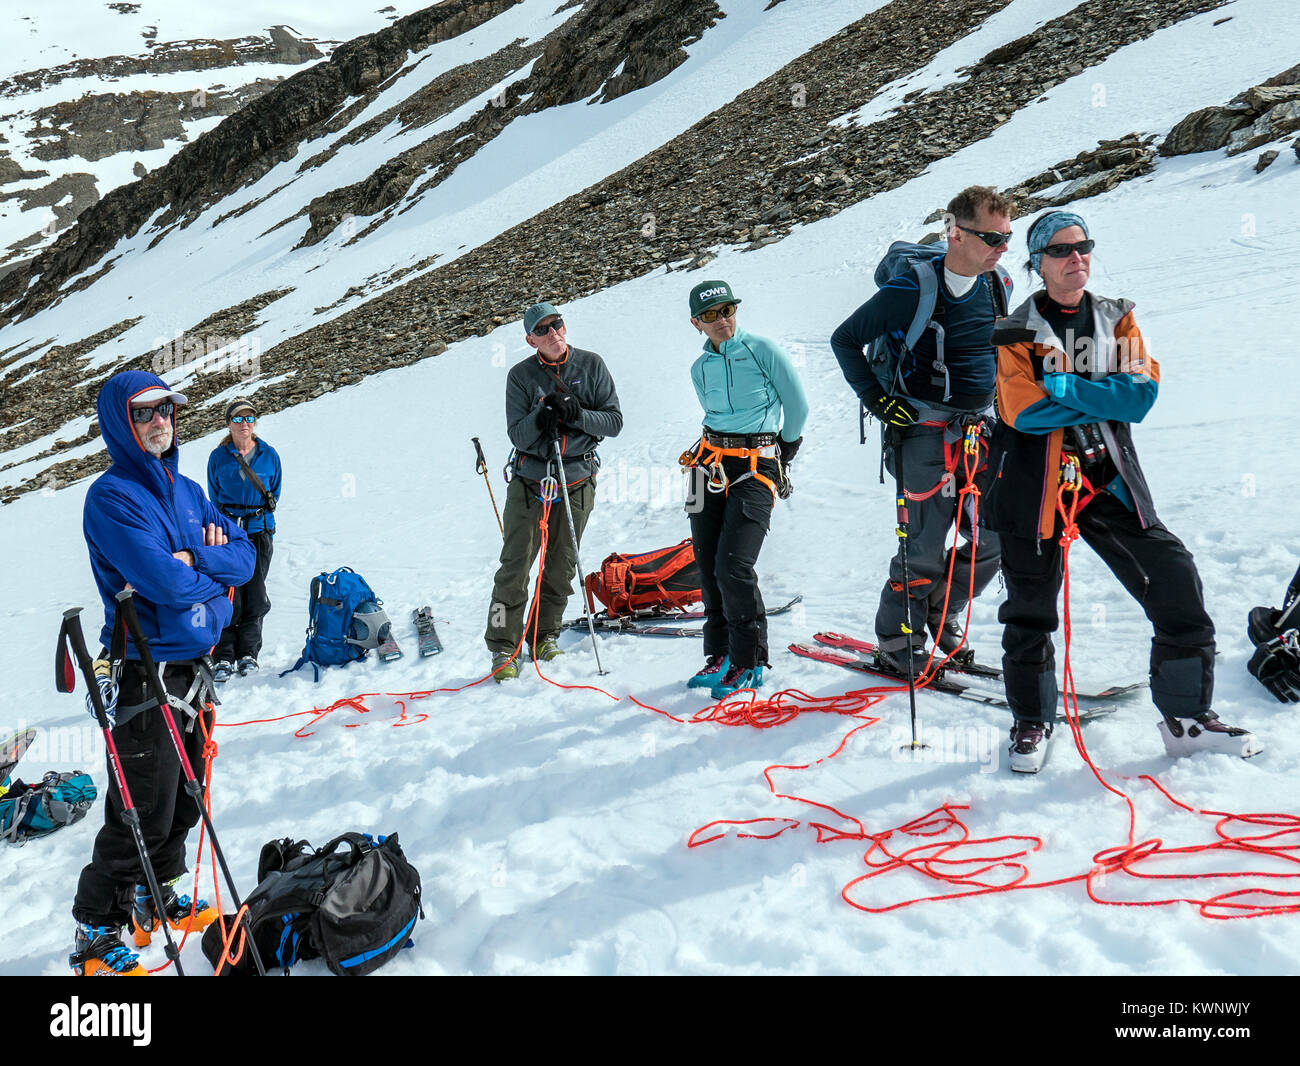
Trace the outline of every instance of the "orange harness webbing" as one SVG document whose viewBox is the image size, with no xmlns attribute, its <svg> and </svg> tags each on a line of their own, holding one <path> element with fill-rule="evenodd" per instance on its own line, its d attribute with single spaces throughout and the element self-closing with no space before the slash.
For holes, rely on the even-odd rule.
<svg viewBox="0 0 1300 1066">
<path fill-rule="evenodd" d="M 710 492 L 727 494 L 732 484 L 737 484 L 751 477 L 760 481 L 768 487 L 775 501 L 779 494 L 776 484 L 757 469 L 758 458 L 774 458 L 780 466 L 779 452 L 775 444 L 757 448 L 724 448 L 709 442 L 701 437 L 692 448 L 687 449 L 679 458 L 679 464 L 685 469 L 703 467 L 707 475 L 706 487 Z M 735 457 L 749 460 L 749 470 L 733 481 L 728 478 L 722 466 L 723 457 Z"/>
</svg>

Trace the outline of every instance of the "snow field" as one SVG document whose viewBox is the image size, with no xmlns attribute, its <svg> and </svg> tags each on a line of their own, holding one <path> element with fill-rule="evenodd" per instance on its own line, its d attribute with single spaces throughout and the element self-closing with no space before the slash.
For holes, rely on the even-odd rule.
<svg viewBox="0 0 1300 1066">
<path fill-rule="evenodd" d="M 816 766 L 773 773 L 777 789 L 832 805 L 879 833 L 953 802 L 974 836 L 1037 835 L 1044 847 L 1026 861 L 1034 881 L 1085 873 L 1099 850 L 1126 842 L 1126 806 L 1099 786 L 1062 731 L 1042 774 L 1026 780 L 1002 766 L 1007 714 L 927 693 L 917 696 L 922 728 L 964 748 L 953 761 L 905 761 L 896 750 L 909 729 L 906 696 L 889 696 L 837 757 L 820 763 L 855 722 L 808 715 L 772 731 L 673 722 L 630 702 L 546 685 L 527 667 L 520 681 L 410 702 L 412 724 L 394 728 L 395 705 L 376 698 L 370 717 L 339 710 L 296 739 L 305 717 L 220 730 L 214 817 L 233 871 L 248 888 L 261 843 L 279 835 L 323 839 L 349 828 L 396 833 L 423 876 L 427 921 L 388 973 L 1270 974 L 1296 971 L 1300 944 L 1294 917 L 1212 922 L 1189 907 L 1099 907 L 1076 885 L 861 914 L 838 898 L 846 883 L 864 873 L 865 841 L 817 843 L 807 821 L 834 818 L 770 793 L 762 773 L 771 764 Z M 1217 810 L 1296 813 L 1294 716 L 1245 674 L 1247 609 L 1276 599 L 1296 564 L 1293 498 L 1278 444 L 1293 425 L 1286 294 L 1300 284 L 1300 243 L 1289 220 L 1300 172 L 1288 157 L 1255 176 L 1252 158 L 1213 154 L 1161 161 L 1154 174 L 1077 205 L 1098 241 L 1093 290 L 1137 299 L 1137 318 L 1162 369 L 1161 399 L 1134 437 L 1162 519 L 1195 553 L 1220 638 L 1216 707 L 1225 719 L 1257 731 L 1267 750 L 1249 763 L 1215 756 L 1167 760 L 1145 694 L 1084 731 L 1091 758 L 1138 806 L 1138 838 L 1160 837 L 1168 847 L 1213 841 L 1214 819 L 1178 811 L 1138 777 L 1150 773 L 1185 804 Z M 496 490 L 507 449 L 501 412 L 506 369 L 527 353 L 516 324 L 263 420 L 258 431 L 281 452 L 286 469 L 261 675 L 227 685 L 221 721 L 243 722 L 324 707 L 347 695 L 465 685 L 488 669 L 481 638 L 498 538 L 469 437 L 481 436 Z M 771 619 L 769 686 L 829 696 L 864 683 L 854 673 L 789 656 L 783 646 L 825 628 L 869 635 L 880 583 L 894 546 L 892 489 L 877 483 L 878 446 L 857 444 L 856 406 L 825 343 L 833 327 L 870 293 L 870 268 L 892 238 L 919 235 L 924 215 L 972 180 L 1008 184 L 1108 135 L 1167 126 L 1192 107 L 1221 100 L 1287 65 L 1280 33 L 1248 37 L 1268 5 L 1237 3 L 1231 23 L 1196 18 L 1108 59 L 1105 83 L 1124 108 L 1081 108 L 1094 72 L 1059 87 L 992 135 L 908 183 L 752 254 L 727 250 L 707 270 L 735 286 L 745 327 L 781 341 L 798 361 L 813 407 L 790 501 L 778 507 L 758 568 L 770 603 L 802 591 L 802 608 Z M 626 430 L 605 444 L 600 496 L 580 553 L 588 572 L 610 551 L 658 548 L 688 535 L 678 502 L 648 489 L 699 431 L 687 370 L 699 343 L 686 318 L 686 292 L 701 276 L 658 273 L 563 307 L 571 341 L 605 356 L 620 391 Z M 80 702 L 50 695 L 47 650 L 59 611 L 75 602 L 97 612 L 78 521 L 85 483 L 0 510 L 0 540 L 14 609 L 0 620 L 0 725 L 82 728 Z M 72 891 L 100 817 L 98 807 L 82 824 L 8 855 L 0 871 L 0 973 L 63 973 Z M 340 565 L 354 565 L 385 600 L 407 657 L 397 662 L 276 678 L 300 653 L 309 578 Z M 699 665 L 697 641 L 602 637 L 600 680 L 585 636 L 568 632 L 547 675 L 567 684 L 597 684 L 687 718 L 709 702 L 680 685 Z M 1072 553 L 1076 669 L 1082 686 L 1144 670 L 1150 627 L 1085 545 Z M 1109 900 L 1207 896 L 1241 886 L 1228 880 L 1159 884 L 1111 874 L 1095 890 Z M 728 838 L 690 850 L 685 840 L 711 819 L 795 818 L 804 824 L 770 841 Z M 873 907 L 949 890 L 902 870 L 857 885 L 852 898 Z M 1217 855 L 1151 863 L 1144 873 L 1281 868 L 1259 857 Z M 974 605 L 971 640 L 986 662 L 998 658 L 997 586 Z M 447 651 L 431 660 L 416 659 L 410 608 L 431 603 Z M 200 481 L 214 438 L 183 444 L 182 470 Z M 1196 54 L 1196 84 L 1169 84 Z M 76 761 L 106 786 L 102 760 Z M 31 772 L 58 764 L 29 756 Z M 1010 254 L 1020 260 L 1025 219 Z"/>
</svg>

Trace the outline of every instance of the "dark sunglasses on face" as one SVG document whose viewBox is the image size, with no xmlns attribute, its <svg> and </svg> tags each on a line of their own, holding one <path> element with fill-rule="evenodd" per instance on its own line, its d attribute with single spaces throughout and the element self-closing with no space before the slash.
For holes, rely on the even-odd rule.
<svg viewBox="0 0 1300 1066">
<path fill-rule="evenodd" d="M 1080 256 L 1089 255 L 1095 247 L 1095 240 L 1087 239 L 1078 242 L 1053 244 L 1046 246 L 1043 250 L 1043 254 L 1056 259 L 1066 259 L 1074 252 L 1078 252 Z"/>
<path fill-rule="evenodd" d="M 171 401 L 163 401 L 153 406 L 136 406 L 131 408 L 131 420 L 137 424 L 148 424 L 153 420 L 155 412 L 165 419 L 172 417 L 175 404 Z"/>
<path fill-rule="evenodd" d="M 956 223 L 956 228 L 977 237 L 990 248 L 997 248 L 1007 244 L 1014 234 L 995 231 L 979 231 Z"/>
<path fill-rule="evenodd" d="M 553 330 L 557 332 L 564 327 L 564 322 L 562 318 L 558 318 L 546 323 L 540 324 L 534 328 L 532 332 L 534 336 L 543 337 Z"/>
<path fill-rule="evenodd" d="M 737 308 L 736 304 L 732 303 L 728 303 L 721 306 L 703 311 L 698 316 L 700 320 L 706 323 L 713 323 L 720 317 L 727 319 L 731 318 L 735 315 Z"/>
<path fill-rule="evenodd" d="M 253 415 L 244 416 L 242 415 L 239 415 L 231 417 L 230 422 L 233 424 L 254 424 L 257 420 L 257 416 Z"/>
</svg>

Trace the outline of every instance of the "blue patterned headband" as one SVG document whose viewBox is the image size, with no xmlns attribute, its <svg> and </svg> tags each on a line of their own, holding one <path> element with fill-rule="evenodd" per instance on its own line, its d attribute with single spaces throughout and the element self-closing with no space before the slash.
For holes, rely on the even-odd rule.
<svg viewBox="0 0 1300 1066">
<path fill-rule="evenodd" d="M 1038 219 L 1031 227 L 1028 234 L 1028 243 L 1031 264 L 1034 271 L 1041 275 L 1040 265 L 1043 251 L 1051 242 L 1052 237 L 1062 230 L 1071 226 L 1077 226 L 1082 229 L 1086 238 L 1091 238 L 1086 221 L 1080 215 L 1067 211 L 1052 211 Z"/>
</svg>

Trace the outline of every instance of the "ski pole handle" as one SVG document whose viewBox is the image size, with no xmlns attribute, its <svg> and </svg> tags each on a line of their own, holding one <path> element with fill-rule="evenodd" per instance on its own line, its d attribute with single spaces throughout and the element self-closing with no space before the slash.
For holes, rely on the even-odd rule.
<svg viewBox="0 0 1300 1066">
<path fill-rule="evenodd" d="M 98 723 L 102 729 L 109 730 L 112 726 L 104 702 L 104 694 L 94 670 L 93 662 L 88 652 L 80 619 L 81 607 L 66 609 L 63 618 L 63 633 L 71 646 L 73 655 L 88 688 L 87 700 Z"/>
<path fill-rule="evenodd" d="M 486 475 L 487 471 L 487 467 L 486 460 L 478 437 L 471 437 L 476 451 L 476 462 L 475 473 L 481 475 Z"/>
</svg>

